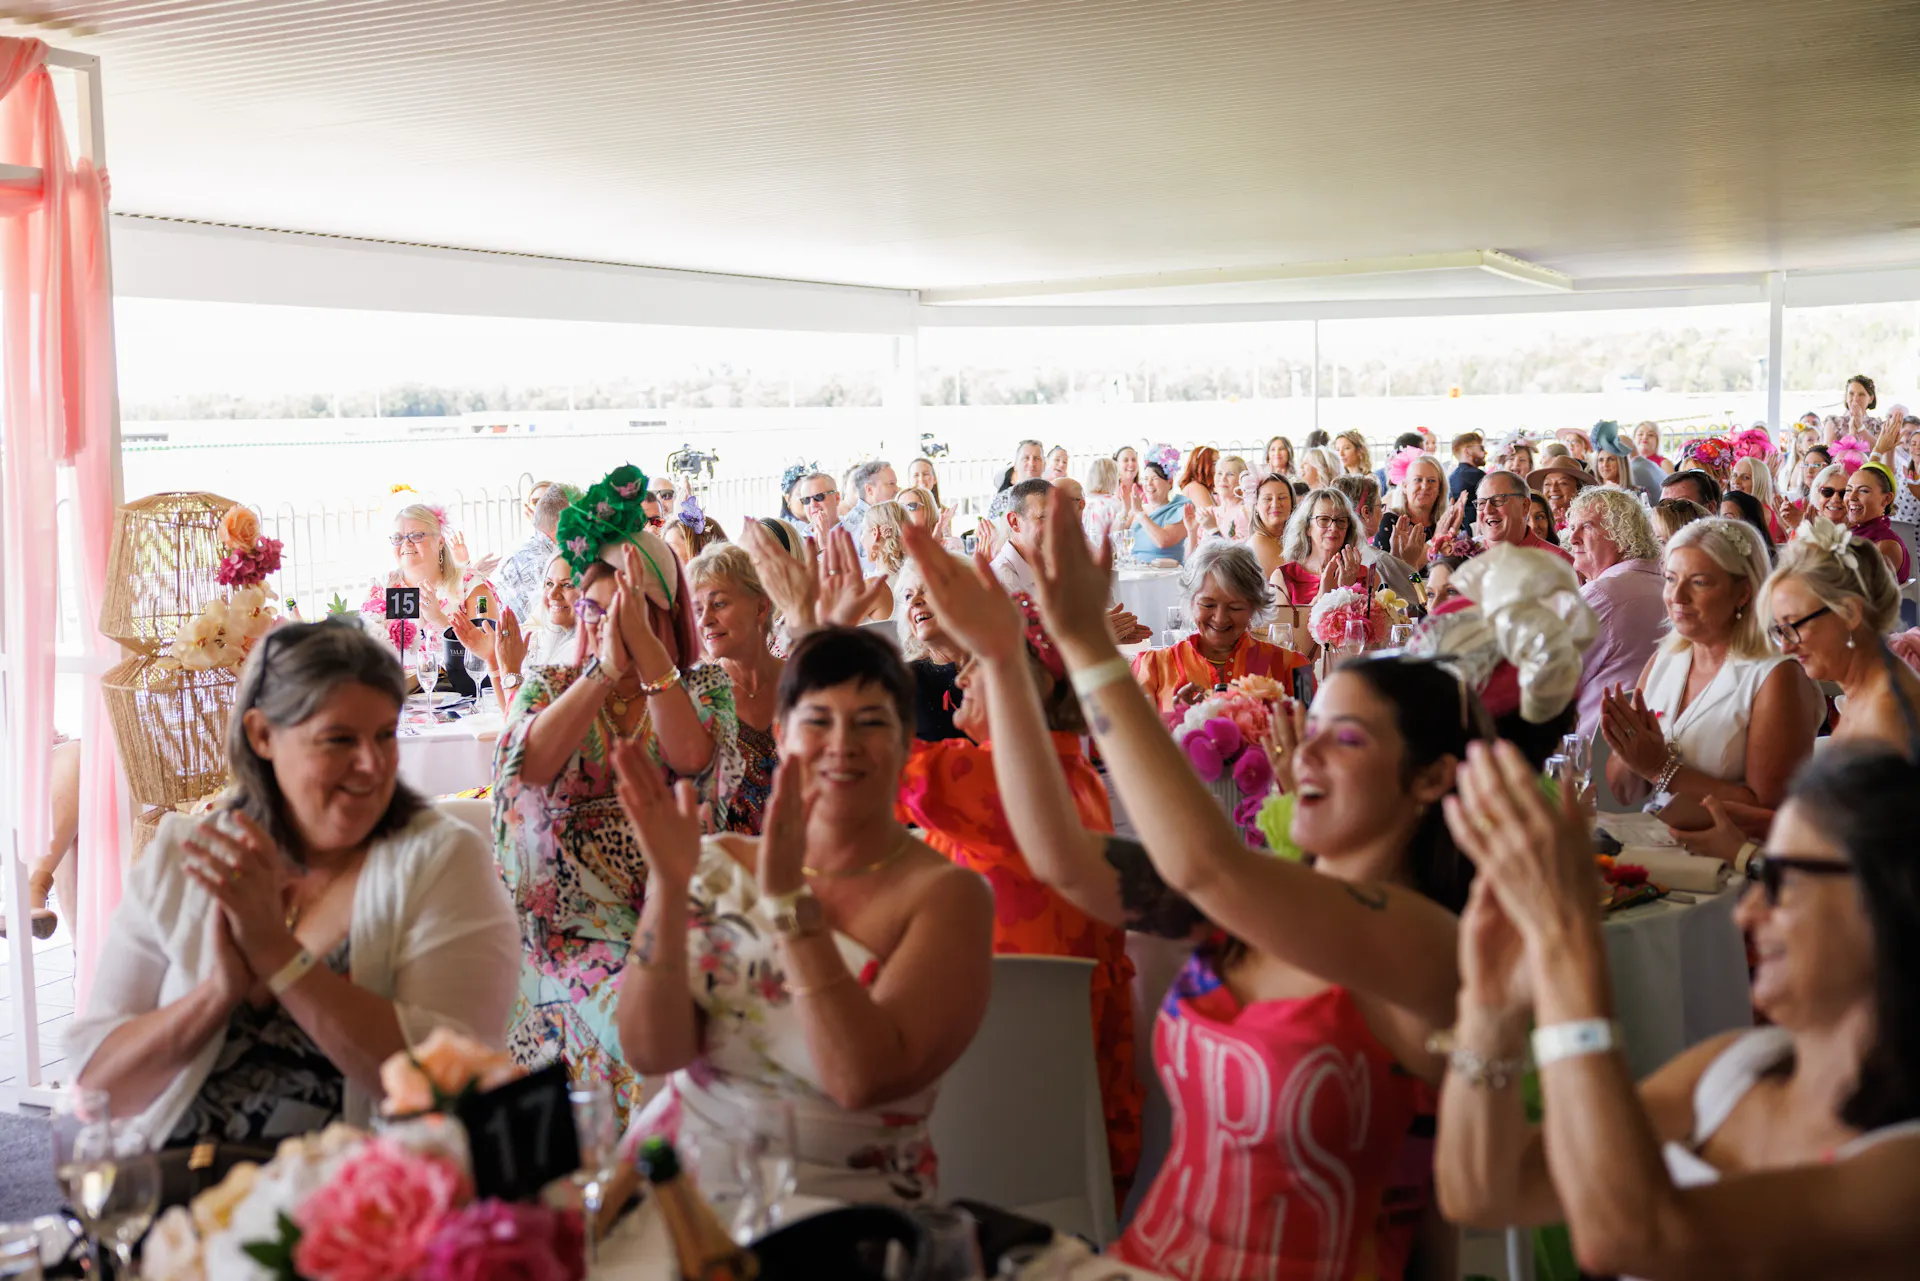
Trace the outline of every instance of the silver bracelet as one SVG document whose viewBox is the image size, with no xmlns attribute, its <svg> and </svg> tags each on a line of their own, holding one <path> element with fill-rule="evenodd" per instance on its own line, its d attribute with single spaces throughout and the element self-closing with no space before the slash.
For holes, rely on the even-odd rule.
<svg viewBox="0 0 1920 1281">
<path fill-rule="evenodd" d="M 1428 1052 L 1446 1055 L 1450 1072 L 1472 1088 L 1499 1091 L 1511 1087 L 1526 1071 L 1529 1063 L 1525 1054 L 1498 1057 L 1485 1055 L 1458 1044 L 1453 1029 L 1434 1032 L 1425 1044 Z"/>
</svg>

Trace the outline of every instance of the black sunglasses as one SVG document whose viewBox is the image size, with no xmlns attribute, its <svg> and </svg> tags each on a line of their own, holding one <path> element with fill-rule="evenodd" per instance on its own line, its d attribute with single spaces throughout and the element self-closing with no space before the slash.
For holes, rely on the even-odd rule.
<svg viewBox="0 0 1920 1281">
<path fill-rule="evenodd" d="M 1830 500 L 1835 497 L 1841 495 L 1846 491 L 1825 486 L 1821 486 L 1817 491 L 1820 497 L 1824 500 Z"/>
<path fill-rule="evenodd" d="M 799 500 L 802 506 L 825 504 L 829 498 L 838 496 L 838 490 L 832 490 L 818 494 L 801 496 Z"/>
<path fill-rule="evenodd" d="M 1763 852 L 1756 855 L 1749 861 L 1746 874 L 1749 881 L 1760 884 L 1769 907 L 1778 907 L 1781 887 L 1786 874 L 1790 871 L 1819 876 L 1852 876 L 1856 870 L 1851 863 L 1829 859 L 1803 857 Z"/>
</svg>

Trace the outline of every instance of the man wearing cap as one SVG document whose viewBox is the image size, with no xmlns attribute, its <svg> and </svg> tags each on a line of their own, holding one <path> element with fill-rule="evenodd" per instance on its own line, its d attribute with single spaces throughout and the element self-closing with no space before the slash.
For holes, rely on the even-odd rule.
<svg viewBox="0 0 1920 1281">
<path fill-rule="evenodd" d="M 1464 494 L 1468 497 L 1464 519 L 1469 525 L 1475 521 L 1476 503 L 1474 498 L 1486 473 L 1482 470 L 1486 460 L 1486 452 L 1483 438 L 1479 432 L 1469 431 L 1456 436 L 1452 442 L 1451 449 L 1455 462 L 1449 478 L 1449 499 L 1456 499 Z"/>
<path fill-rule="evenodd" d="M 1511 471 L 1497 469 L 1486 473 L 1477 492 L 1477 502 L 1480 518 L 1477 527 L 1488 549 L 1502 543 L 1548 551 L 1571 563 L 1573 557 L 1565 550 L 1545 541 L 1532 532 L 1530 521 L 1531 496 L 1527 482 Z"/>
<path fill-rule="evenodd" d="M 1528 475 L 1528 485 L 1547 500 L 1556 529 L 1565 527 L 1571 502 L 1581 489 L 1595 483 L 1595 478 L 1581 465 L 1570 458 L 1554 457 Z"/>
</svg>

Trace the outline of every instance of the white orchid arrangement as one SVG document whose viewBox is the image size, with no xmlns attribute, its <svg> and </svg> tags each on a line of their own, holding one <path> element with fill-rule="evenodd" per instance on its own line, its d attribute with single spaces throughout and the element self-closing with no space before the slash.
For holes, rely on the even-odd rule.
<svg viewBox="0 0 1920 1281">
<path fill-rule="evenodd" d="M 167 656 L 160 659 L 160 666 L 170 669 L 205 670 L 241 667 L 254 644 L 278 622 L 279 611 L 271 602 L 278 597 L 262 583 L 234 589 L 228 597 L 216 597 L 177 631 Z"/>
</svg>

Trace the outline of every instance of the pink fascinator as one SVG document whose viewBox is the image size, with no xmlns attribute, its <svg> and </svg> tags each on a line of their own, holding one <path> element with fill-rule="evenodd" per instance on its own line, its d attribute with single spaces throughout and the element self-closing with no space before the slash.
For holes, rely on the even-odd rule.
<svg viewBox="0 0 1920 1281">
<path fill-rule="evenodd" d="M 1387 479 L 1391 485 L 1398 485 L 1402 483 L 1412 463 L 1425 454 L 1425 450 L 1415 446 L 1407 446 L 1396 453 L 1388 462 L 1386 466 Z"/>
<path fill-rule="evenodd" d="M 1732 455 L 1735 460 L 1746 458 L 1766 459 L 1774 453 L 1774 446 L 1769 432 L 1765 427 L 1755 426 L 1734 433 L 1731 439 Z"/>
<path fill-rule="evenodd" d="M 1829 453 L 1834 462 L 1843 466 L 1849 476 L 1863 464 L 1871 454 L 1871 443 L 1852 435 L 1845 435 L 1835 440 L 1829 447 Z"/>
</svg>

